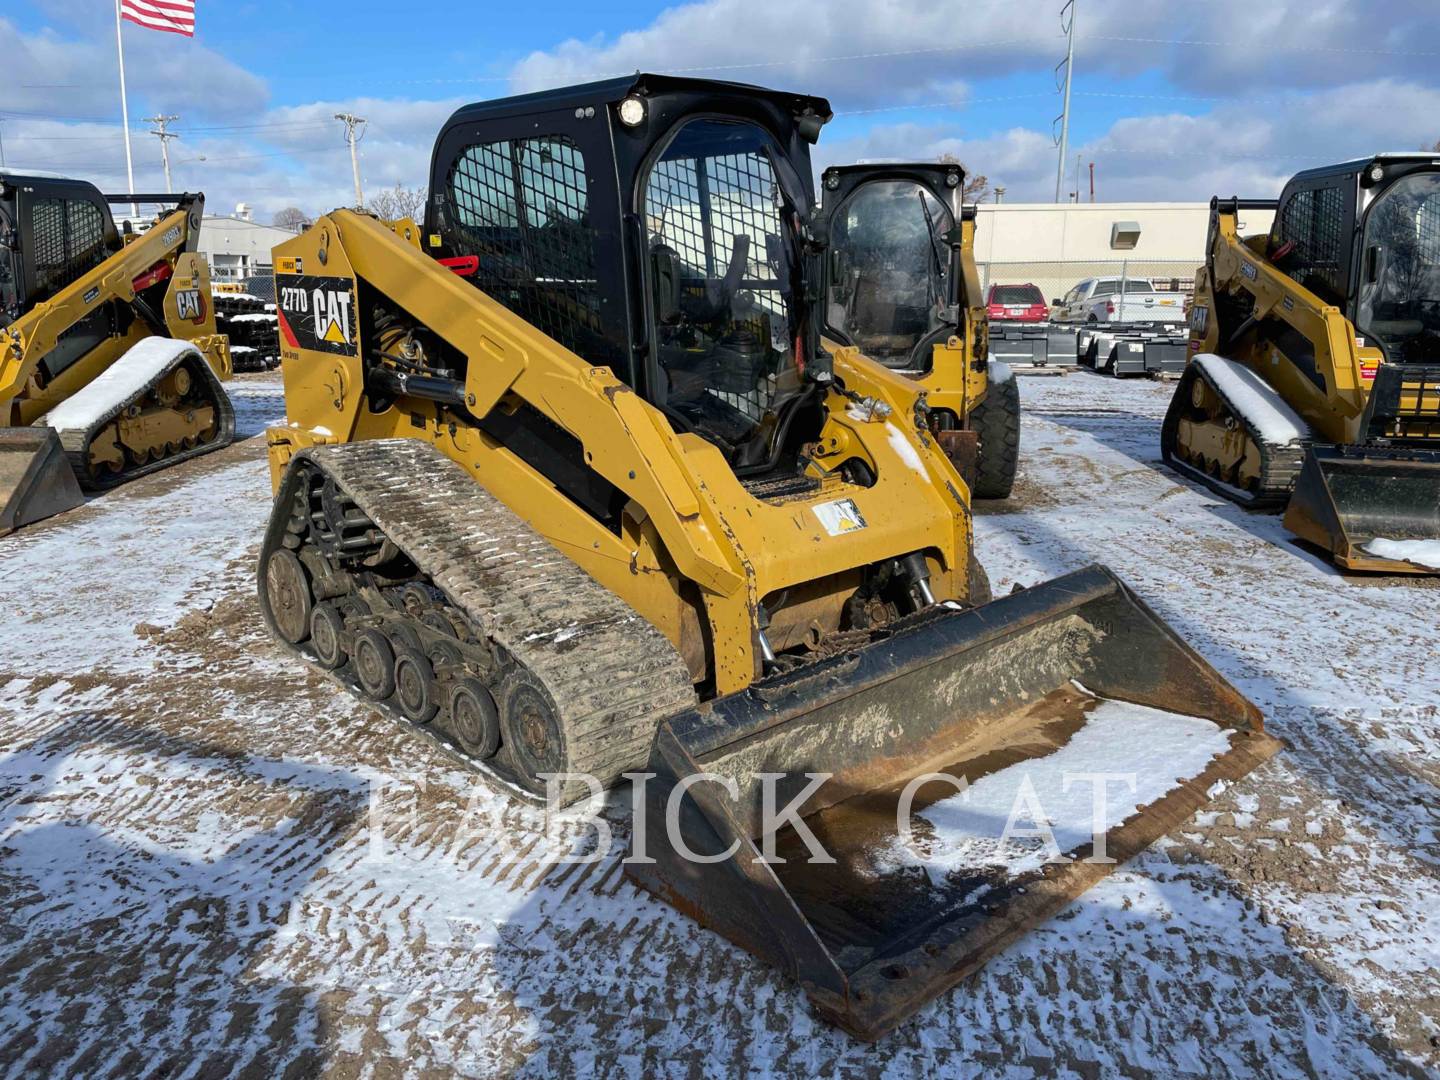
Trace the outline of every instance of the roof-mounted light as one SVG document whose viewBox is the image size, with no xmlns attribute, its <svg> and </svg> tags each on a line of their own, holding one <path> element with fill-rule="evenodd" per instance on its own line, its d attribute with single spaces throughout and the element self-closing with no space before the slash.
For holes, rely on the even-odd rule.
<svg viewBox="0 0 1440 1080">
<path fill-rule="evenodd" d="M 632 95 L 622 100 L 618 108 L 618 115 L 622 123 L 629 127 L 635 127 L 644 122 L 646 115 L 646 105 L 642 98 Z"/>
</svg>

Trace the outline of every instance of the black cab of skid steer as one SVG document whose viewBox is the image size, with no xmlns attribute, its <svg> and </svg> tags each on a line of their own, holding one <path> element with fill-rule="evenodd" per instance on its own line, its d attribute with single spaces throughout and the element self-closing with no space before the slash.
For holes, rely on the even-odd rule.
<svg viewBox="0 0 1440 1080">
<path fill-rule="evenodd" d="M 121 243 L 105 196 L 92 184 L 80 180 L 28 175 L 0 170 L 0 325 L 8 324 L 119 249 Z"/>
<path fill-rule="evenodd" d="M 1282 270 L 1323 299 L 1340 307 L 1366 342 L 1382 349 L 1388 363 L 1440 363 L 1440 154 L 1388 153 L 1301 172 L 1288 182 L 1275 206 L 1276 212 L 1268 243 L 1269 255 Z"/>
<path fill-rule="evenodd" d="M 678 430 L 694 431 L 720 447 L 739 476 L 771 471 L 784 450 L 820 421 L 817 403 L 829 376 L 829 358 L 821 348 L 817 313 L 821 244 L 815 224 L 809 148 L 832 113 L 824 99 L 725 82 L 639 74 L 629 77 L 466 106 L 455 113 L 439 134 L 433 154 L 424 235 L 425 250 L 591 364 L 607 366 L 668 417 Z"/>
<path fill-rule="evenodd" d="M 883 163 L 830 167 L 822 174 L 822 224 L 827 240 L 823 287 L 823 327 L 826 334 L 842 344 L 856 346 L 868 356 L 892 368 L 923 373 L 930 368 L 934 345 L 956 333 L 966 304 L 979 298 L 965 298 L 960 246 L 959 222 L 974 219 L 975 207 L 963 205 L 965 172 L 959 163 Z"/>
</svg>

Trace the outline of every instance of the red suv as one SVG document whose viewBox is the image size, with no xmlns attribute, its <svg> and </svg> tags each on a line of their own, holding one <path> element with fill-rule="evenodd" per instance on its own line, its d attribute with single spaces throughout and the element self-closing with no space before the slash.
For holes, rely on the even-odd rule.
<svg viewBox="0 0 1440 1080">
<path fill-rule="evenodd" d="M 1049 309 L 1041 290 L 1033 284 L 1016 284 L 1008 285 L 996 284 L 989 287 L 987 302 L 987 312 L 989 319 L 997 321 L 1030 322 L 1045 322 L 1049 316 Z"/>
</svg>

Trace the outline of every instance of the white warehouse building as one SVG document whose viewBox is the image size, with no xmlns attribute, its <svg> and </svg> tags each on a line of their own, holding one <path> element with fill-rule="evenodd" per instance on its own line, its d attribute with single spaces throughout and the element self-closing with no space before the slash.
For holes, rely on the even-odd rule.
<svg viewBox="0 0 1440 1080">
<path fill-rule="evenodd" d="M 295 237 L 295 233 L 289 230 L 260 224 L 250 219 L 248 207 L 242 204 L 236 217 L 206 215 L 203 219 L 197 249 L 206 258 L 213 282 L 230 282 L 272 273 L 272 248 Z"/>
<path fill-rule="evenodd" d="M 981 203 L 978 208 L 975 253 L 983 285 L 1035 283 L 1049 300 L 1060 297 L 1082 279 L 1098 276 L 1125 276 L 1150 279 L 1161 289 L 1191 290 L 1196 268 L 1204 262 L 1209 219 L 1209 203 L 1001 203 Z M 1274 214 L 1250 210 L 1240 220 L 1245 233 L 1267 232 Z"/>
</svg>

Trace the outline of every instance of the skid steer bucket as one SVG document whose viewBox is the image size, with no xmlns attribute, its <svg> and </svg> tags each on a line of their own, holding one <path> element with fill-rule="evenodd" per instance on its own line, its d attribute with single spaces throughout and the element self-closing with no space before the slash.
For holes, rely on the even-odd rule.
<svg viewBox="0 0 1440 1080">
<path fill-rule="evenodd" d="M 824 1017 L 864 1039 L 883 1034 L 1205 804 L 1218 782 L 1245 775 L 1278 749 L 1256 709 L 1103 567 L 1091 567 L 977 608 L 920 615 L 882 640 L 669 718 L 657 730 L 636 844 L 626 871 L 643 887 L 796 978 Z M 1109 773 L 1105 814 L 1094 821 L 1094 776 Z M 897 819 L 908 787 L 913 799 L 908 836 Z M 804 794 L 794 819 L 773 813 Z M 818 861 L 797 819 L 831 861 Z M 1038 834 L 1047 820 L 1053 843 Z"/>
<path fill-rule="evenodd" d="M 84 497 L 56 433 L 52 428 L 39 427 L 0 428 L 0 535 L 80 505 Z"/>
<path fill-rule="evenodd" d="M 1330 551 L 1336 563 L 1347 569 L 1393 573 L 1440 573 L 1440 450 L 1406 449 L 1392 447 L 1315 445 L 1308 451 L 1283 520 L 1285 527 L 1301 538 Z"/>
</svg>

